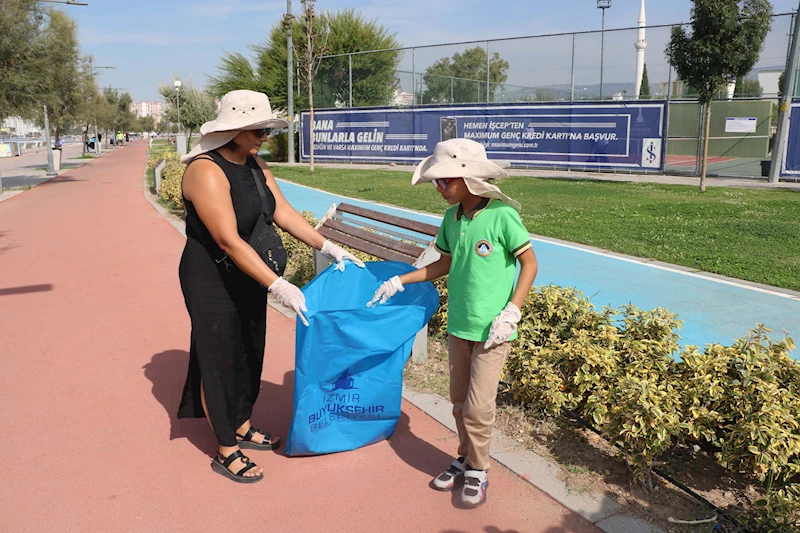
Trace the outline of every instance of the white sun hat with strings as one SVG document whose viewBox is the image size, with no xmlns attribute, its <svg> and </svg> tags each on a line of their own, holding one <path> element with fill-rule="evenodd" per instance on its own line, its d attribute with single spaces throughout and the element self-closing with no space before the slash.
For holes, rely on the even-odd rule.
<svg viewBox="0 0 800 533">
<path fill-rule="evenodd" d="M 486 181 L 490 179 L 499 179 L 508 177 L 507 173 L 501 166 L 508 166 L 508 162 L 490 161 L 482 144 L 469 139 L 456 138 L 440 142 L 435 146 L 433 155 L 425 159 L 416 167 L 412 180 L 412 185 L 429 182 L 435 179 L 452 178 L 463 178 L 466 185 L 470 192 L 477 196 L 502 200 L 518 211 L 522 208 L 519 203 L 501 192 L 497 186 Z"/>
</svg>

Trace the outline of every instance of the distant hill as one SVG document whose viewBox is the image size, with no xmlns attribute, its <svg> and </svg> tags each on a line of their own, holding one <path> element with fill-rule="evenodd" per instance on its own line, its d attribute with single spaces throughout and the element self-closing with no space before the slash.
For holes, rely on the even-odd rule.
<svg viewBox="0 0 800 533">
<path fill-rule="evenodd" d="M 505 89 L 503 100 L 532 101 L 556 101 L 569 100 L 571 89 L 569 84 L 557 84 L 535 87 Z M 603 92 L 607 99 L 618 93 L 622 93 L 629 97 L 634 94 L 635 88 L 634 83 L 626 83 L 611 82 L 604 83 Z M 598 99 L 600 94 L 600 83 L 591 85 L 575 85 L 574 96 L 576 100 Z M 651 84 L 651 94 L 657 92 L 655 87 Z"/>
</svg>

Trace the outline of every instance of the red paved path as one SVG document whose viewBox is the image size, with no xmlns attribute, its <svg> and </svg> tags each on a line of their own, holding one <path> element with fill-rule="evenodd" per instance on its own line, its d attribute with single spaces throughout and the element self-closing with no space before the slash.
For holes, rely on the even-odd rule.
<svg viewBox="0 0 800 533">
<path fill-rule="evenodd" d="M 448 430 L 406 402 L 396 435 L 390 440 L 353 452 L 309 458 L 288 458 L 272 452 L 251 452 L 251 457 L 265 468 L 267 480 L 255 485 L 238 485 L 212 472 L 208 463 L 216 445 L 204 420 L 176 420 L 175 413 L 188 359 L 189 323 L 178 284 L 177 269 L 184 238 L 143 199 L 141 181 L 148 146 L 143 142 L 125 147 L 0 204 L 0 398 L 0 449 L 0 522 L 2 531 L 159 532 L 273 531 L 376 532 L 593 532 L 600 531 L 500 466 L 493 468 L 488 504 L 471 512 L 455 508 L 451 496 L 428 489 L 429 479 L 449 462 L 457 440 Z M 285 436 L 288 429 L 292 402 L 294 322 L 269 309 L 267 359 L 254 422 Z"/>
</svg>

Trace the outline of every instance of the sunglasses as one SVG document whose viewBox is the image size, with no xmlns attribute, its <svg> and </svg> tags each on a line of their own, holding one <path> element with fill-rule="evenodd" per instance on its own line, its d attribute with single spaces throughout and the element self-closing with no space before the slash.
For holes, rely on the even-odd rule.
<svg viewBox="0 0 800 533">
<path fill-rule="evenodd" d="M 437 190 L 440 186 L 443 190 L 446 190 L 449 184 L 459 178 L 443 178 L 441 179 L 435 179 L 431 180 L 431 182 Z"/>
<path fill-rule="evenodd" d="M 270 129 L 268 128 L 260 128 L 253 130 L 248 130 L 250 131 L 258 138 L 262 137 L 267 134 L 269 133 Z"/>
</svg>

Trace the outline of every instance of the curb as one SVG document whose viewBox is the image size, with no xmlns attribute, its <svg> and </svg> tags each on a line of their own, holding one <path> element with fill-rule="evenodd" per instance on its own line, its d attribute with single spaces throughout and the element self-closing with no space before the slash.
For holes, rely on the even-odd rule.
<svg viewBox="0 0 800 533">
<path fill-rule="evenodd" d="M 619 512 L 625 507 L 604 494 L 585 492 L 572 492 L 564 482 L 561 468 L 503 435 L 498 430 L 493 430 L 490 457 L 547 494 L 555 500 L 607 533 L 665 533 L 662 529 L 640 519 L 625 516 Z M 403 387 L 403 398 L 433 418 L 453 432 L 457 432 L 452 412 L 452 403 L 438 395 L 417 392 Z"/>
<path fill-rule="evenodd" d="M 493 430 L 492 451 L 490 456 L 505 467 L 547 494 L 555 500 L 607 533 L 666 533 L 661 529 L 640 519 L 628 517 L 618 513 L 624 509 L 622 505 L 605 495 L 586 492 L 572 492 L 562 480 L 561 467 L 522 447 L 519 444 L 503 435 L 498 430 Z M 446 427 L 454 433 L 458 433 L 452 414 L 452 403 L 437 395 L 416 392 L 403 387 L 403 398 Z M 147 181 L 147 170 L 145 167 L 142 184 L 143 194 L 149 203 L 185 237 L 185 221 L 170 213 L 158 203 L 157 197 L 150 192 Z M 282 305 L 269 294 L 268 304 L 286 317 L 295 319 L 295 313 Z"/>
</svg>

